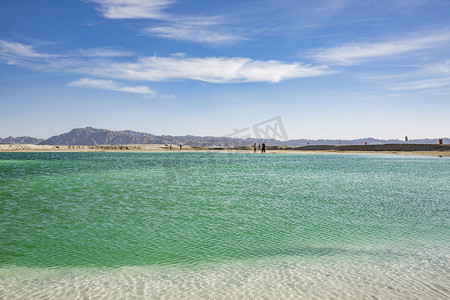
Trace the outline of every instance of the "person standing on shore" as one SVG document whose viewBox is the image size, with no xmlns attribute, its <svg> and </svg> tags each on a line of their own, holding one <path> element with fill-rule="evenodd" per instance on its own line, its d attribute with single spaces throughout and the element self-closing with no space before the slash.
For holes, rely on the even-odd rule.
<svg viewBox="0 0 450 300">
<path fill-rule="evenodd" d="M 180 146 L 180 152 L 182 150 L 182 146 L 184 145 L 180 144 L 179 148 Z"/>
<path fill-rule="evenodd" d="M 265 153 L 266 151 L 266 147 L 265 143 L 262 143 L 261 153 Z"/>
<path fill-rule="evenodd" d="M 257 147 L 256 143 L 255 142 L 253 146 L 254 152 L 255 153 L 256 153 Z"/>
</svg>

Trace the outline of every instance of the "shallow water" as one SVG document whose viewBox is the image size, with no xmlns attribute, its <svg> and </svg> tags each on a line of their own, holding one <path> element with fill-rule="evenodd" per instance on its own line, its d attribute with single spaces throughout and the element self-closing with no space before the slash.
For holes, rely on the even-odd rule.
<svg viewBox="0 0 450 300">
<path fill-rule="evenodd" d="M 169 153 L 0 153 L 0 298 L 13 299 L 42 298 L 134 298 L 299 298 L 400 298 L 445 299 L 450 297 L 450 158 L 373 155 L 291 155 L 173 152 Z"/>
</svg>

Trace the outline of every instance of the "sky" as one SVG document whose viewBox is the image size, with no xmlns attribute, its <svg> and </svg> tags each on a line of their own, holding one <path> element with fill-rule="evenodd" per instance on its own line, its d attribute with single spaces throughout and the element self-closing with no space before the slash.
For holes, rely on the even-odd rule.
<svg viewBox="0 0 450 300">
<path fill-rule="evenodd" d="M 282 120 L 288 139 L 351 139 L 369 137 L 389 139 L 450 137 L 450 0 L 363 0 L 359 1 L 341 0 L 215 0 L 1 0 L 0 5 L 0 137 L 25 136 L 45 138 L 88 126 L 113 130 L 131 130 L 163 135 L 223 136 L 277 117 Z"/>
</svg>

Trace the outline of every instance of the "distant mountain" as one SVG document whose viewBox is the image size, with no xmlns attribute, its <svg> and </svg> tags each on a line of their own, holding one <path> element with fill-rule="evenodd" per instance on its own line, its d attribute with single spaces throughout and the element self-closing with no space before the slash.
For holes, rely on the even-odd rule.
<svg viewBox="0 0 450 300">
<path fill-rule="evenodd" d="M 55 136 L 41 142 L 40 145 L 108 145 L 141 144 L 146 144 L 153 143 L 155 135 L 141 133 L 137 133 L 130 131 L 114 131 L 103 129 L 97 129 L 90 127 L 80 128 L 71 130 L 70 132 Z"/>
<path fill-rule="evenodd" d="M 211 146 L 226 147 L 233 146 L 236 142 L 241 140 L 229 138 L 206 137 L 192 136 L 157 136 L 152 134 L 137 132 L 129 130 L 121 131 L 114 131 L 103 129 L 97 129 L 90 127 L 74 129 L 67 133 L 52 137 L 39 143 L 42 145 L 116 145 L 139 144 L 169 144 L 176 145 L 181 144 L 189 146 Z"/>
<path fill-rule="evenodd" d="M 260 144 L 264 142 L 268 145 L 290 146 L 295 147 L 309 145 L 363 145 L 367 142 L 368 145 L 390 144 L 400 144 L 405 142 L 401 140 L 385 140 L 370 138 L 350 140 L 326 140 L 322 139 L 318 140 L 298 139 L 286 141 L 281 141 L 273 139 L 261 139 L 249 138 L 243 139 L 224 137 L 214 137 L 208 136 L 204 137 L 188 135 L 186 136 L 174 136 L 166 135 L 160 136 L 128 130 L 120 131 L 114 131 L 103 129 L 97 129 L 90 127 L 74 129 L 68 133 L 52 137 L 39 143 L 43 145 L 114 145 L 137 144 L 165 144 L 210 147 L 232 147 L 244 145 L 251 145 L 254 143 Z M 439 143 L 437 139 L 419 139 L 417 140 L 410 140 L 409 143 L 414 144 L 434 144 Z M 445 138 L 443 143 L 450 143 L 450 139 Z"/>
<path fill-rule="evenodd" d="M 0 144 L 38 144 L 44 140 L 42 139 L 40 139 L 26 136 L 22 137 L 14 137 L 10 136 L 6 138 L 3 138 L 5 139 L 0 138 Z"/>
<path fill-rule="evenodd" d="M 3 139 L 0 138 L 0 144 L 29 144 L 52 145 L 118 145 L 141 144 L 166 144 L 177 145 L 182 144 L 188 146 L 213 147 L 235 147 L 245 145 L 260 144 L 264 141 L 267 145 L 278 146 L 285 146 L 296 147 L 310 145 L 364 145 L 367 141 L 367 145 L 395 144 L 403 144 L 404 140 L 385 140 L 370 138 L 364 138 L 351 140 L 321 139 L 317 140 L 303 139 L 297 139 L 286 141 L 281 141 L 273 139 L 260 139 L 250 138 L 242 139 L 226 137 L 216 137 L 208 136 L 204 137 L 188 135 L 184 136 L 156 135 L 128 130 L 120 131 L 113 131 L 105 129 L 98 129 L 90 127 L 74 129 L 67 133 L 51 137 L 45 140 L 28 137 L 20 137 L 16 138 L 10 137 Z M 410 144 L 438 144 L 438 139 L 414 139 L 409 141 Z M 450 143 L 449 137 L 442 140 L 446 144 Z"/>
</svg>

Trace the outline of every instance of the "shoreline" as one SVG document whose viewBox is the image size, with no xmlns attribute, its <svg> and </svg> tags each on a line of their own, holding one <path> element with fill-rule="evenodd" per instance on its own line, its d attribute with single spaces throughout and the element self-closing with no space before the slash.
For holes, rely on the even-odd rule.
<svg viewBox="0 0 450 300">
<path fill-rule="evenodd" d="M 327 145 L 321 146 L 287 147 L 269 146 L 267 150 L 267 154 L 377 154 L 394 155 L 445 156 L 450 156 L 450 145 L 428 145 L 422 144 L 410 145 L 406 144 L 404 145 L 394 144 L 392 145 L 375 145 L 331 146 Z M 169 147 L 163 144 L 105 145 L 81 146 L 53 145 L 14 144 L 13 144 L 2 144 L 0 147 L 0 152 L 200 152 L 233 153 L 253 153 L 253 149 L 249 147 L 243 146 L 237 149 L 220 147 L 196 147 L 186 146 L 180 151 L 178 147 L 173 147 L 171 151 Z M 406 150 L 401 149 L 406 148 Z"/>
</svg>

